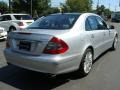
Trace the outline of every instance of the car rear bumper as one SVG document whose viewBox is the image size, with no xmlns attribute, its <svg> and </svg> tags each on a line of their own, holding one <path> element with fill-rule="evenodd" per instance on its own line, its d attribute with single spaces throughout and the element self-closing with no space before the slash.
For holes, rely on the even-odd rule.
<svg viewBox="0 0 120 90">
<path fill-rule="evenodd" d="M 42 73 L 57 74 L 65 73 L 75 70 L 77 70 L 79 67 L 80 60 L 81 60 L 79 56 L 77 55 L 69 57 L 52 57 L 48 55 L 44 56 L 45 55 L 41 56 L 36 56 L 26 55 L 14 52 L 10 49 L 5 49 L 4 51 L 5 57 L 7 61 L 8 62 L 12 64 L 16 65 L 23 68 L 35 71 L 42 72 Z"/>
</svg>

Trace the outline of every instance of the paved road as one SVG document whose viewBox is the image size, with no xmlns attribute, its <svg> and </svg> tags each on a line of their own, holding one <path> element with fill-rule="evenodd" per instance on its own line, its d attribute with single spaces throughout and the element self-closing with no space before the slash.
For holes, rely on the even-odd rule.
<svg viewBox="0 0 120 90">
<path fill-rule="evenodd" d="M 3 51 L 5 47 L 5 42 L 6 41 L 2 40 L 0 42 L 0 68 L 2 68 L 2 67 L 7 65 L 6 62 L 5 57 L 4 59 Z"/>
<path fill-rule="evenodd" d="M 77 77 L 75 73 L 75 72 L 67 74 L 57 76 L 53 77 L 47 76 L 40 73 L 26 70 L 16 67 L 12 65 L 8 65 L 6 66 L 6 62 L 3 55 L 2 50 L 4 49 L 5 41 L 1 41 L 3 42 L 0 42 L 0 61 L 1 65 L 0 74 L 0 90 L 20 90 L 18 89 L 27 90 L 65 90 L 120 90 L 120 42 L 118 43 L 118 47 L 116 51 L 109 51 L 105 53 L 99 58 L 98 58 L 94 64 L 93 68 L 90 74 L 86 77 Z M 119 33 L 120 31 L 120 24 L 116 23 L 118 24 L 114 24 Z M 5 67 L 3 67 L 4 65 Z"/>
</svg>

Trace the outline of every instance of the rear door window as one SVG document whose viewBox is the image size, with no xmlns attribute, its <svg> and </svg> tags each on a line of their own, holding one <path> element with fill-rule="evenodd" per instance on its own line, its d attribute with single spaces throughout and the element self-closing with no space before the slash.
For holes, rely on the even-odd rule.
<svg viewBox="0 0 120 90">
<path fill-rule="evenodd" d="M 1 16 L 0 19 L 0 21 L 3 21 L 3 16 Z"/>
<path fill-rule="evenodd" d="M 91 31 L 91 27 L 89 23 L 88 19 L 86 19 L 85 26 L 86 31 Z"/>
<path fill-rule="evenodd" d="M 0 21 L 7 21 L 11 20 L 11 16 L 10 15 L 6 15 L 1 17 L 0 16 Z"/>
<path fill-rule="evenodd" d="M 29 15 L 14 15 L 15 19 L 20 20 L 32 20 L 32 17 Z"/>
<path fill-rule="evenodd" d="M 95 17 L 93 16 L 89 16 L 88 19 L 87 19 L 90 25 L 92 30 L 98 30 L 98 23 Z"/>
</svg>

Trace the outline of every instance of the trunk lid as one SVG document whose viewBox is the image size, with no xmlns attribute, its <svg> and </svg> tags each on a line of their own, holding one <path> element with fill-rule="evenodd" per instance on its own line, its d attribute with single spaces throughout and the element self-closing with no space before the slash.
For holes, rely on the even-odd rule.
<svg viewBox="0 0 120 90">
<path fill-rule="evenodd" d="M 69 31 L 63 30 L 32 30 L 34 29 L 30 30 L 17 31 L 10 33 L 10 45 L 13 51 L 21 53 L 29 54 L 34 55 L 41 55 L 41 54 L 44 50 L 50 40 L 55 36 L 57 36 L 65 33 Z"/>
</svg>

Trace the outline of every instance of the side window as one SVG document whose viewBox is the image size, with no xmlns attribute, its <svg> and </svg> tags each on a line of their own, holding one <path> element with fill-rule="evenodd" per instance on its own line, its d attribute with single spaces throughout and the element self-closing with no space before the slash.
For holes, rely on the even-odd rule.
<svg viewBox="0 0 120 90">
<path fill-rule="evenodd" d="M 86 19 L 85 23 L 85 27 L 86 31 L 91 31 L 91 29 L 88 19 Z"/>
<path fill-rule="evenodd" d="M 0 19 L 0 21 L 3 21 L 3 16 L 1 16 Z"/>
<path fill-rule="evenodd" d="M 7 16 L 3 16 L 3 21 L 7 21 L 11 20 L 11 19 L 10 15 L 5 15 Z"/>
<path fill-rule="evenodd" d="M 2 21 L 8 21 L 6 19 L 6 15 L 5 17 L 4 15 Z"/>
<path fill-rule="evenodd" d="M 7 17 L 7 20 L 11 20 L 11 16 L 9 14 Z"/>
<path fill-rule="evenodd" d="M 98 30 L 98 25 L 97 21 L 94 16 L 90 16 L 89 18 L 88 16 L 88 21 L 90 25 L 92 30 Z"/>
<path fill-rule="evenodd" d="M 100 17 L 96 17 L 96 19 L 98 23 L 98 28 L 99 30 L 103 30 L 107 29 L 107 25 Z"/>
</svg>

